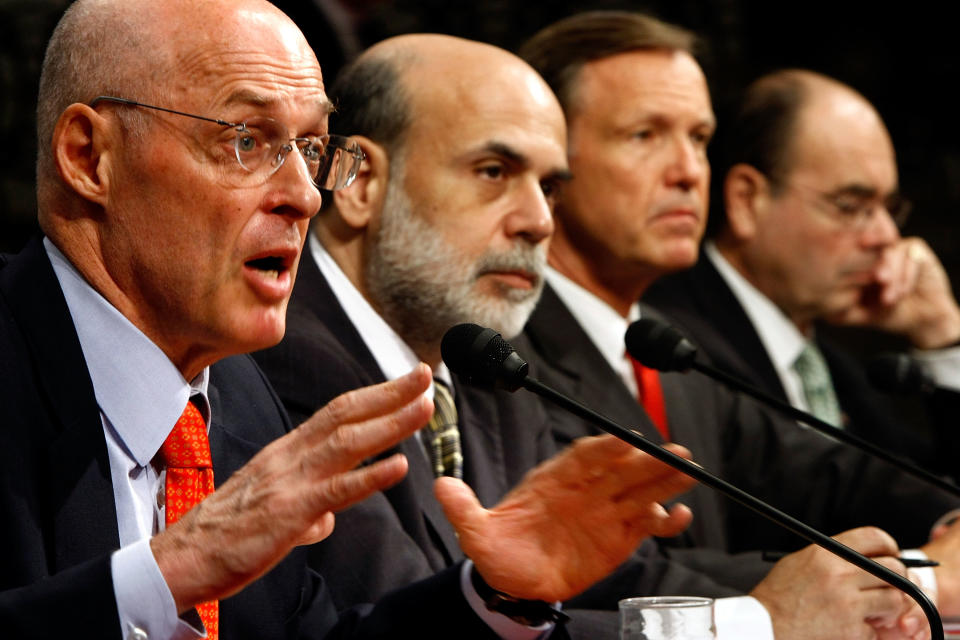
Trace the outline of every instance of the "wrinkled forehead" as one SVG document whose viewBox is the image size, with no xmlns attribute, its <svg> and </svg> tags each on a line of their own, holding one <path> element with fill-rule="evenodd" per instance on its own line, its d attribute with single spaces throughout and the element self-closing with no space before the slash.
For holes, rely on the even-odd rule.
<svg viewBox="0 0 960 640">
<path fill-rule="evenodd" d="M 410 85 L 412 119 L 409 139 L 442 154 L 449 154 L 493 140 L 508 143 L 547 165 L 564 165 L 566 150 L 566 125 L 558 102 L 546 84 L 532 70 L 517 65 L 488 73 L 453 73 L 434 76 L 428 85 Z"/>
<path fill-rule="evenodd" d="M 171 91 L 180 94 L 198 107 L 212 108 L 244 103 L 265 108 L 284 105 L 316 110 L 326 116 L 330 108 L 324 89 L 322 74 L 315 56 L 297 27 L 280 14 L 249 9 L 239 9 L 213 18 L 214 24 L 202 29 L 187 28 L 172 35 L 170 42 L 174 68 L 170 75 Z"/>
</svg>

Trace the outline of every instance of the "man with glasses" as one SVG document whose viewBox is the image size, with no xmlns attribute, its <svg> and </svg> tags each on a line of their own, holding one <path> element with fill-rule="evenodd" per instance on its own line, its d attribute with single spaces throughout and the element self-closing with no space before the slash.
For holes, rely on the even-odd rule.
<svg viewBox="0 0 960 640">
<path fill-rule="evenodd" d="M 705 467 L 809 524 L 831 534 L 867 524 L 883 528 L 905 546 L 925 544 L 937 519 L 956 506 L 957 499 L 779 416 L 697 374 L 658 374 L 626 358 L 623 335 L 630 322 L 654 311 L 637 303 L 643 293 L 662 277 L 695 264 L 706 219 L 710 167 L 706 151 L 716 122 L 704 74 L 693 55 L 695 37 L 685 30 L 636 13 L 597 11 L 571 16 L 544 28 L 525 43 L 520 52 L 554 89 L 567 116 L 570 169 L 574 177 L 558 196 L 544 292 L 523 333 L 531 349 L 522 351 L 538 379 L 583 401 L 625 425 L 635 425 L 650 439 L 685 443 Z M 799 540 L 770 522 L 700 486 L 682 499 L 700 516 L 682 536 L 662 542 L 672 557 L 748 591 L 770 611 L 776 637 L 830 638 L 871 636 L 870 590 L 857 580 L 863 574 L 840 563 L 820 574 L 836 558 L 813 560 L 814 553 L 784 558 L 765 578 L 748 552 L 773 548 L 796 549 Z M 953 567 L 960 553 L 931 543 L 925 550 L 944 564 L 936 570 L 945 613 L 960 612 L 960 598 Z M 595 427 L 553 410 L 551 424 L 555 439 L 562 443 L 596 431 Z M 810 614 L 791 619 L 797 608 L 778 605 L 777 600 L 814 605 Z M 847 588 L 854 597 L 833 596 Z"/>
<path fill-rule="evenodd" d="M 942 472 L 954 473 L 956 401 L 940 393 L 931 404 L 936 436 L 948 438 L 934 441 L 913 426 L 917 416 L 898 417 L 889 399 L 870 387 L 862 366 L 835 344 L 820 339 L 814 327 L 818 321 L 869 327 L 900 336 L 916 349 L 915 355 L 940 384 L 960 390 L 960 353 L 950 348 L 960 340 L 960 311 L 943 268 L 924 240 L 899 236 L 910 208 L 899 192 L 894 148 L 879 114 L 860 94 L 839 82 L 812 72 L 788 69 L 765 76 L 748 87 L 720 150 L 725 169 L 722 188 L 723 215 L 714 220 L 715 234 L 694 269 L 660 280 L 643 298 L 675 319 L 718 364 L 748 379 L 775 396 L 898 453 L 910 455 Z"/>
<path fill-rule="evenodd" d="M 304 545 L 329 536 L 336 511 L 400 480 L 408 467 L 402 454 L 357 466 L 420 428 L 431 416 L 429 368 L 421 364 L 394 381 L 338 398 L 294 429 L 262 374 L 244 352 L 275 344 L 283 335 L 286 308 L 309 220 L 321 206 L 319 186 L 340 189 L 356 176 L 362 157 L 355 144 L 327 135 L 328 101 L 317 61 L 293 22 L 262 0 L 77 0 L 51 36 L 40 81 L 37 174 L 38 219 L 44 235 L 0 266 L 0 539 L 6 549 L 0 571 L 0 628 L 10 637 L 211 638 L 425 637 L 535 637 L 550 633 L 550 623 L 534 630 L 486 608 L 476 590 L 550 602 L 569 597 L 613 569 L 647 535 L 675 532 L 689 522 L 689 511 L 665 511 L 658 503 L 690 484 L 683 477 L 613 439 L 596 438 L 548 463 L 497 507 L 483 510 L 465 484 L 450 479 L 436 483 L 438 495 L 472 560 L 365 607 L 339 614 L 321 577 L 307 568 Z M 553 522 L 555 505 L 587 510 L 586 522 Z M 591 545 L 583 534 L 594 518 L 617 534 Z M 539 535 L 547 526 L 563 528 L 565 545 Z M 578 482 L 583 467 L 602 481 Z"/>
</svg>

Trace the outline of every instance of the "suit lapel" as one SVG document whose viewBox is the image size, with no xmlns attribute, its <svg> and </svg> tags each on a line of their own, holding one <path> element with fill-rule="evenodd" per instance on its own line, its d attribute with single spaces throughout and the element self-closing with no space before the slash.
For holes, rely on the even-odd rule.
<svg viewBox="0 0 960 640">
<path fill-rule="evenodd" d="M 549 384 L 547 377 L 564 386 L 561 390 L 576 398 L 590 399 L 592 408 L 628 428 L 636 428 L 653 442 L 662 443 L 661 436 L 637 401 L 623 384 L 610 384 L 610 380 L 619 380 L 618 375 L 614 372 L 558 296 L 547 286 L 525 329 L 525 334 L 542 362 L 532 364 L 532 376 L 544 376 L 543 381 Z M 562 438 L 563 424 L 556 424 L 554 428 Z M 546 365 L 542 372 L 539 364 Z"/>
<path fill-rule="evenodd" d="M 432 490 L 424 491 L 416 488 L 433 487 L 434 476 L 423 446 L 415 436 L 407 439 L 391 450 L 382 453 L 379 457 L 386 457 L 400 450 L 406 456 L 409 464 L 407 476 L 402 482 L 384 492 L 402 519 L 407 520 L 410 516 L 409 510 L 414 509 L 426 532 L 443 558 L 430 557 L 431 562 L 437 564 L 434 568 L 438 570 L 455 562 L 463 557 L 453 528 L 446 518 L 440 505 L 433 496 Z M 373 355 L 352 323 L 311 256 L 307 252 L 301 261 L 296 287 L 301 288 L 300 294 L 293 297 L 323 323 L 371 378 L 372 383 L 385 381 L 385 377 Z"/>
<path fill-rule="evenodd" d="M 77 336 L 62 293 L 39 237 L 30 243 L 19 256 L 0 272 L 0 287 L 23 335 L 36 371 L 42 401 L 50 415 L 53 431 L 48 447 L 49 517 L 53 524 L 54 571 L 75 565 L 97 555 L 109 553 L 119 547 L 118 525 L 109 465 L 99 409 Z"/>
<path fill-rule="evenodd" d="M 724 339 L 722 343 L 731 345 L 731 349 L 724 352 L 717 362 L 728 370 L 756 384 L 786 401 L 786 395 L 774 366 L 751 321 L 735 296 L 712 263 L 705 255 L 701 255 L 699 262 L 690 273 L 691 294 L 700 307 L 700 322 L 708 322 Z"/>
</svg>

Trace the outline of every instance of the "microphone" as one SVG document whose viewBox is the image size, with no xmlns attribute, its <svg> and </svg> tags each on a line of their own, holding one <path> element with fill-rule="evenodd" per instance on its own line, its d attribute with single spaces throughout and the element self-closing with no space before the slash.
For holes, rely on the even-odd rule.
<svg viewBox="0 0 960 640">
<path fill-rule="evenodd" d="M 879 390 L 887 393 L 902 394 L 913 394 L 918 393 L 924 396 L 931 396 L 937 389 L 935 383 L 925 372 L 919 362 L 904 353 L 884 353 L 875 357 L 867 364 L 866 369 L 867 376 L 872 385 Z"/>
<path fill-rule="evenodd" d="M 845 430 L 841 429 L 772 396 L 749 384 L 736 376 L 697 360 L 697 348 L 678 330 L 658 320 L 647 317 L 634 322 L 628 327 L 625 337 L 626 348 L 629 354 L 644 365 L 665 372 L 675 371 L 684 372 L 693 369 L 729 387 L 746 394 L 789 417 L 877 458 L 881 459 L 901 470 L 955 496 L 960 497 L 960 487 L 937 476 Z"/>
<path fill-rule="evenodd" d="M 492 386 L 513 391 L 522 387 L 545 398 L 674 468 L 732 499 L 810 542 L 816 544 L 911 596 L 925 613 L 930 625 L 932 638 L 943 640 L 943 628 L 939 613 L 924 593 L 910 581 L 837 541 L 707 471 L 698 465 L 674 454 L 646 439 L 637 431 L 629 430 L 571 398 L 528 376 L 529 367 L 506 340 L 493 330 L 473 324 L 460 324 L 447 331 L 441 342 L 441 355 L 450 370 L 466 379 L 488 388 Z"/>
</svg>

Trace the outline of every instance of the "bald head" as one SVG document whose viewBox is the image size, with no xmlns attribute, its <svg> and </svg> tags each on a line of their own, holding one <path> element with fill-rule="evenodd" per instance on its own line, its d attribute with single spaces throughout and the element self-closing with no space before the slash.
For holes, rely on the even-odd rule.
<svg viewBox="0 0 960 640">
<path fill-rule="evenodd" d="M 900 207 L 896 161 L 892 141 L 877 111 L 860 93 L 833 79 L 808 71 L 787 70 L 761 78 L 749 87 L 732 139 L 732 161 L 723 178 L 725 223 L 717 244 L 729 261 L 804 331 L 817 318 L 837 315 L 857 304 L 876 280 L 882 252 L 899 239 L 896 223 Z"/>
<path fill-rule="evenodd" d="M 42 73 L 39 116 L 38 219 L 43 232 L 103 297 L 162 349 L 188 380 L 219 357 L 272 345 L 282 336 L 286 306 L 309 217 L 317 213 L 321 200 L 310 165 L 296 152 L 264 164 L 255 151 L 282 140 L 326 135 L 330 105 L 316 58 L 295 24 L 266 0 L 78 0 L 63 17 L 51 40 Z M 93 102 L 100 95 L 115 98 Z"/>
<path fill-rule="evenodd" d="M 723 170 L 739 163 L 750 165 L 771 178 L 774 188 L 779 188 L 783 179 L 791 170 L 796 159 L 797 142 L 812 136 L 823 136 L 816 131 L 825 121 L 843 126 L 849 125 L 859 129 L 870 128 L 884 136 L 888 135 L 882 121 L 873 106 L 860 94 L 850 87 L 829 77 L 807 70 L 789 69 L 775 72 L 757 79 L 745 90 L 740 109 L 727 137 Z"/>
<path fill-rule="evenodd" d="M 347 135 L 365 135 L 395 153 L 401 148 L 415 117 L 430 129 L 463 125 L 466 113 L 482 111 L 493 96 L 503 96 L 503 102 L 515 101 L 518 109 L 529 108 L 541 110 L 549 127 L 565 127 L 555 96 L 536 72 L 518 57 L 495 46 L 454 37 L 434 34 L 409 34 L 388 39 L 372 47 L 341 72 L 331 91 L 338 105 L 338 112 L 331 121 L 331 130 Z"/>
<path fill-rule="evenodd" d="M 76 0 L 68 9 L 57 26 L 48 45 L 41 74 L 38 101 L 38 175 L 50 176 L 50 141 L 59 116 L 69 104 L 89 102 L 98 95 L 115 95 L 147 102 L 161 102 L 173 89 L 200 84 L 204 79 L 189 76 L 190 63 L 203 57 L 203 51 L 216 50 L 218 42 L 228 42 L 252 23 L 270 21 L 269 31 L 288 43 L 313 55 L 296 26 L 273 5 L 263 0 L 171 0 L 160 2 L 145 0 Z M 134 111 L 121 116 L 133 125 L 140 114 Z"/>
</svg>

